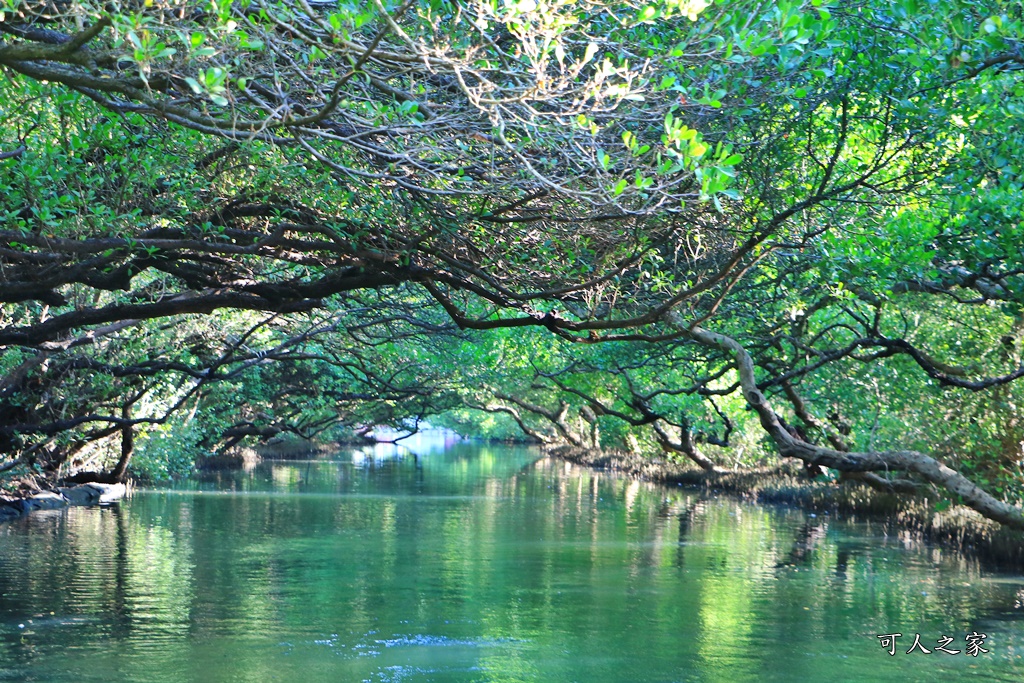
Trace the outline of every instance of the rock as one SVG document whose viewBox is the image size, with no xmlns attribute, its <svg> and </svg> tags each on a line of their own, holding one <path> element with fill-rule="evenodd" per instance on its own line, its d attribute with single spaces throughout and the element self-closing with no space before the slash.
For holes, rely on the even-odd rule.
<svg viewBox="0 0 1024 683">
<path fill-rule="evenodd" d="M 33 496 L 25 501 L 28 511 L 39 510 L 50 510 L 63 508 L 68 505 L 68 500 L 58 493 L 48 492 L 43 492 Z"/>
<path fill-rule="evenodd" d="M 124 483 L 110 484 L 92 482 L 78 486 L 60 488 L 59 493 L 51 492 L 43 492 L 26 499 L 14 499 L 0 498 L 0 521 L 12 519 L 37 510 L 52 510 L 61 509 L 70 505 L 81 506 L 116 502 L 127 495 L 127 487 Z"/>
<path fill-rule="evenodd" d="M 125 497 L 127 493 L 127 488 L 125 484 L 121 483 L 109 484 L 94 482 L 83 486 L 83 488 L 90 488 L 98 493 L 98 503 L 109 503 L 117 501 Z"/>
<path fill-rule="evenodd" d="M 22 516 L 26 512 L 25 501 L 21 500 L 4 500 L 0 502 L 0 521 L 12 519 Z"/>
<path fill-rule="evenodd" d="M 128 491 L 123 483 L 111 484 L 91 482 L 78 486 L 59 489 L 62 495 L 73 505 L 88 505 L 114 502 L 124 497 Z"/>
<path fill-rule="evenodd" d="M 66 488 L 60 488 L 59 491 L 68 501 L 72 505 L 89 505 L 99 503 L 101 491 L 90 484 Z"/>
</svg>

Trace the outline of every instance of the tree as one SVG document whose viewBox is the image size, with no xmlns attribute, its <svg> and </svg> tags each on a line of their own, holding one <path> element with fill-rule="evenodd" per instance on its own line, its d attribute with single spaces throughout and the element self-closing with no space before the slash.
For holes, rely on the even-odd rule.
<svg viewBox="0 0 1024 683">
<path fill-rule="evenodd" d="M 816 417 L 799 389 L 857 361 L 883 366 L 907 358 L 935 382 L 973 392 L 1009 384 L 1024 373 L 1010 353 L 968 372 L 939 356 L 905 319 L 924 296 L 963 311 L 995 301 L 1006 308 L 978 344 L 1013 335 L 1020 308 L 1020 183 L 1012 152 L 1021 132 L 1010 95 L 1021 89 L 1021 7 L 981 2 L 936 8 L 910 1 L 859 5 L 718 3 L 552 5 L 527 1 L 503 6 L 432 2 L 358 10 L 300 1 L 168 6 L 157 3 L 115 11 L 87 2 L 11 3 L 5 11 L 0 57 L 20 112 L 6 132 L 5 188 L 18 203 L 6 218 L 1 344 L 30 353 L 64 352 L 63 344 L 111 326 L 228 309 L 288 315 L 341 306 L 353 293 L 410 283 L 422 289 L 461 327 L 479 329 L 543 327 L 574 343 L 631 342 L 680 345 L 706 369 L 691 378 L 728 376 L 783 453 L 846 471 L 913 471 L 1002 522 L 1021 525 L 1020 513 L 922 454 L 839 449 L 840 425 Z M 620 412 L 622 421 L 682 428 L 679 442 L 663 427 L 658 439 L 686 450 L 687 417 L 622 394 L 629 412 L 566 383 L 580 404 Z M 792 435 L 764 395 L 786 396 L 807 437 L 828 439 L 829 449 Z M 127 158 L 111 180 L 106 166 Z M 832 381 L 827 402 L 845 393 Z"/>
</svg>

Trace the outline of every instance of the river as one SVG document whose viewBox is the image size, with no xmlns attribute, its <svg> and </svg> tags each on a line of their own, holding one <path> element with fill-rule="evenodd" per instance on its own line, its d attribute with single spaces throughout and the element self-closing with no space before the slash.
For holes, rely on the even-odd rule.
<svg viewBox="0 0 1024 683">
<path fill-rule="evenodd" d="M 298 462 L 265 462 L 254 470 L 180 482 L 171 488 L 139 490 L 117 506 L 38 513 L 0 526 L 0 681 L 260 682 L 523 681 L 599 683 L 667 682 L 850 681 L 1024 680 L 1024 575 L 987 572 L 967 557 L 882 533 L 882 526 L 655 486 L 546 459 L 528 448 L 414 444 L 413 449 L 381 447 Z M 890 656 L 879 635 L 901 633 Z M 966 653 L 969 635 L 988 652 Z M 916 633 L 930 654 L 912 648 Z"/>
</svg>

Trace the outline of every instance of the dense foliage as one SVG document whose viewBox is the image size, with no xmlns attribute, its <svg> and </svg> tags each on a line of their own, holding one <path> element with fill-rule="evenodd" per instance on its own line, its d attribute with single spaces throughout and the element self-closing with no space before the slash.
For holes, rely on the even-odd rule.
<svg viewBox="0 0 1024 683">
<path fill-rule="evenodd" d="M 1021 526 L 1021 397 L 1024 270 L 1021 169 L 1024 20 L 1021 2 L 713 2 L 409 2 L 361 6 L 302 0 L 125 3 L 4 0 L 0 25 L 0 184 L 4 198 L 0 216 L 0 471 L 56 477 L 105 464 L 111 478 L 125 477 L 136 440 L 153 472 L 255 439 L 362 432 L 376 424 L 413 429 L 427 419 L 505 434 L 513 428 L 545 443 L 669 451 L 713 472 L 776 452 L 901 491 L 932 485 L 998 521 Z"/>
</svg>

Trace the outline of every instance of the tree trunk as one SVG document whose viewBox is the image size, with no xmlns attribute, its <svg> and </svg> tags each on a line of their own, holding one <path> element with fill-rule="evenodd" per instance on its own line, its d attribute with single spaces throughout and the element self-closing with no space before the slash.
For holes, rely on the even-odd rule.
<svg viewBox="0 0 1024 683">
<path fill-rule="evenodd" d="M 126 477 L 128 467 L 133 451 L 134 444 L 133 429 L 130 424 L 125 424 L 121 430 L 121 456 L 115 467 L 110 474 L 115 483 L 123 483 Z M 122 408 L 122 418 L 126 420 L 130 420 L 131 410 L 131 404 L 126 403 Z"/>
<path fill-rule="evenodd" d="M 717 465 L 700 451 L 693 439 L 688 423 L 684 423 L 680 431 L 680 442 L 674 442 L 662 426 L 657 421 L 652 424 L 658 443 L 666 450 L 681 453 L 707 472 L 718 472 L 722 471 Z"/>
<path fill-rule="evenodd" d="M 988 518 L 1011 527 L 1024 530 L 1024 516 L 1020 508 L 994 498 L 961 474 L 928 455 L 912 450 L 890 451 L 846 452 L 818 446 L 796 439 L 785 429 L 764 395 L 758 388 L 752 358 L 742 345 L 730 337 L 697 327 L 688 329 L 678 313 L 670 312 L 665 318 L 672 324 L 687 333 L 691 339 L 703 345 L 723 350 L 734 358 L 746 401 L 757 414 L 762 426 L 776 444 L 781 454 L 846 472 L 886 472 L 896 470 L 913 472 L 960 498 L 963 503 Z"/>
</svg>

